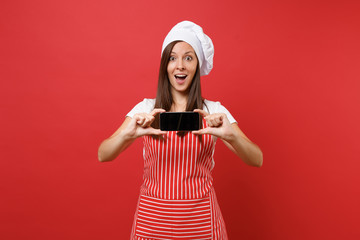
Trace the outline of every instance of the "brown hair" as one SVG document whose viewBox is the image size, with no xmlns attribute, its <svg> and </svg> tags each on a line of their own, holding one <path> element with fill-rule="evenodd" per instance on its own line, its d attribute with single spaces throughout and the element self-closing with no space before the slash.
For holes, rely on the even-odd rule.
<svg viewBox="0 0 360 240">
<path fill-rule="evenodd" d="M 155 108 L 161 108 L 169 112 L 173 103 L 173 99 L 171 93 L 171 85 L 168 77 L 167 68 L 171 52 L 175 44 L 182 41 L 174 41 L 167 45 L 162 54 L 160 65 L 158 84 L 156 99 L 155 104 Z M 203 109 L 204 100 L 201 95 L 201 91 L 200 74 L 199 63 L 197 69 L 191 84 L 188 90 L 188 98 L 185 112 L 186 111 L 192 111 L 195 109 Z M 152 123 L 152 127 L 158 129 L 160 128 L 159 123 L 159 115 L 156 115 L 154 122 Z"/>
</svg>

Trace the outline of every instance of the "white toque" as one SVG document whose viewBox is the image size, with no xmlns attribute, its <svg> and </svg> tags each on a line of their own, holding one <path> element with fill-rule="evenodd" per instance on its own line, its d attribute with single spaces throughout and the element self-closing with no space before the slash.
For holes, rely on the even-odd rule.
<svg viewBox="0 0 360 240">
<path fill-rule="evenodd" d="M 204 33 L 202 28 L 198 25 L 192 22 L 188 21 L 182 21 L 174 26 L 167 35 L 163 43 L 162 48 L 162 53 L 168 44 L 174 41 L 182 41 L 186 42 L 191 45 L 195 52 L 199 61 L 200 72 L 200 76 L 208 75 L 213 67 L 214 46 L 211 39 Z"/>
</svg>

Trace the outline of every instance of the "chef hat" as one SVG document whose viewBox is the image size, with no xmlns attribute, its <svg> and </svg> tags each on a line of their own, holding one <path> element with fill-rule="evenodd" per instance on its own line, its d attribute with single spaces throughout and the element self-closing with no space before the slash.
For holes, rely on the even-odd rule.
<svg viewBox="0 0 360 240">
<path fill-rule="evenodd" d="M 209 74 L 213 66 L 214 47 L 211 39 L 205 34 L 200 26 L 192 22 L 188 21 L 182 21 L 174 26 L 167 35 L 163 43 L 162 48 L 162 53 L 168 44 L 174 41 L 182 41 L 186 42 L 192 46 L 196 54 L 199 61 L 200 73 L 201 76 Z"/>
</svg>

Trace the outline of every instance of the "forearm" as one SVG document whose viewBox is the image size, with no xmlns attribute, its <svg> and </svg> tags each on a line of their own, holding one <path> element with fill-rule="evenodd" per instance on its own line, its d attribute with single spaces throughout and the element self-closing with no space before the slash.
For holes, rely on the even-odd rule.
<svg viewBox="0 0 360 240">
<path fill-rule="evenodd" d="M 263 163 L 263 155 L 261 149 L 255 144 L 241 135 L 239 132 L 235 131 L 222 139 L 231 150 L 247 164 L 252 166 L 261 167 Z"/>
<path fill-rule="evenodd" d="M 99 147 L 98 152 L 98 158 L 100 162 L 111 161 L 113 160 L 122 152 L 135 141 L 136 138 L 132 138 L 128 137 L 124 131 L 125 130 L 122 130 L 115 135 L 103 141 Z"/>
</svg>

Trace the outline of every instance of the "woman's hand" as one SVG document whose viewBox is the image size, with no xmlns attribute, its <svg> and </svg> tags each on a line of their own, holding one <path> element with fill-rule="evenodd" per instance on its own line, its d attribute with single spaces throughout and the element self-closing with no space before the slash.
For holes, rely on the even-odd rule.
<svg viewBox="0 0 360 240">
<path fill-rule="evenodd" d="M 201 129 L 197 131 L 193 131 L 192 133 L 198 135 L 206 134 L 210 134 L 224 140 L 228 140 L 230 138 L 234 131 L 225 113 L 220 113 L 210 114 L 203 110 L 197 109 L 195 109 L 194 112 L 198 112 L 205 120 L 207 124 L 207 128 Z"/>
<path fill-rule="evenodd" d="M 150 113 L 144 113 L 134 114 L 133 118 L 127 117 L 126 118 L 120 127 L 112 136 L 107 139 L 103 141 L 99 147 L 98 154 L 98 158 L 100 162 L 110 161 L 114 160 L 118 155 L 134 142 L 136 138 L 146 135 L 163 135 L 167 133 L 151 127 L 151 123 L 154 121 L 156 114 L 166 111 L 162 109 L 155 109 Z"/>
<path fill-rule="evenodd" d="M 249 140 L 246 136 L 240 129 L 237 124 L 230 124 L 230 123 L 227 117 L 224 113 L 209 114 L 203 110 L 196 109 L 193 111 L 200 113 L 204 118 L 208 126 L 205 128 L 197 131 L 193 131 L 193 134 L 197 134 L 199 135 L 206 134 L 210 134 L 219 138 L 222 139 L 226 146 L 245 162 L 247 164 L 252 166 L 261 167 L 263 162 L 263 157 L 262 152 L 258 146 Z"/>
<path fill-rule="evenodd" d="M 155 118 L 155 117 L 158 113 L 165 112 L 165 110 L 163 109 L 155 109 L 150 113 L 141 113 L 135 114 L 128 124 L 126 128 L 122 131 L 124 131 L 124 135 L 131 139 L 135 139 L 142 136 L 147 135 L 163 135 L 167 133 L 161 130 L 152 128 L 151 125 Z"/>
</svg>

